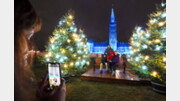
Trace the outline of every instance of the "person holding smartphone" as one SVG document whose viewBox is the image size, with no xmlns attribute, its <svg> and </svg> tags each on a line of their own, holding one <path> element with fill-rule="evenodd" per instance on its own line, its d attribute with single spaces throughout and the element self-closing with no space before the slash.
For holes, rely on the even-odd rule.
<svg viewBox="0 0 180 101">
<path fill-rule="evenodd" d="M 60 86 L 55 87 L 51 90 L 48 90 L 49 86 L 48 76 L 48 72 L 44 77 L 42 83 L 38 86 L 37 90 L 37 94 L 32 90 L 33 86 L 33 82 L 35 81 L 34 74 L 31 68 L 31 63 L 28 59 L 28 51 L 31 50 L 32 46 L 30 39 L 33 35 L 33 34 L 41 29 L 41 21 L 39 17 L 36 13 L 30 2 L 27 0 L 15 0 L 14 3 L 15 6 L 14 11 L 14 59 L 14 100 L 17 101 L 35 101 L 33 100 L 40 101 L 65 101 L 65 96 L 66 90 L 65 81 L 63 78 Z"/>
</svg>

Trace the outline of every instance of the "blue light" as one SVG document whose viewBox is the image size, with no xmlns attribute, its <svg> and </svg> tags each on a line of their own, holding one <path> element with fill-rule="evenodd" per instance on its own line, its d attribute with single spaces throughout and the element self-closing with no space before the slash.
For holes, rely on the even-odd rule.
<svg viewBox="0 0 180 101">
<path fill-rule="evenodd" d="M 139 57 L 136 57 L 135 60 L 138 61 L 139 61 Z"/>
<path fill-rule="evenodd" d="M 57 58 L 59 58 L 61 56 L 57 54 L 56 57 Z"/>
<path fill-rule="evenodd" d="M 163 33 L 162 34 L 162 38 L 166 38 L 166 32 L 165 32 Z"/>
<path fill-rule="evenodd" d="M 157 45 L 156 44 L 155 50 L 158 51 L 162 48 L 161 47 Z"/>
<path fill-rule="evenodd" d="M 166 12 L 163 12 L 161 16 L 164 17 L 166 17 Z"/>
<path fill-rule="evenodd" d="M 75 28 L 71 26 L 70 29 L 71 30 L 73 30 Z"/>
<path fill-rule="evenodd" d="M 141 29 L 141 27 L 138 27 L 137 29 L 138 33 Z"/>
<path fill-rule="evenodd" d="M 142 68 L 144 70 L 148 69 L 147 68 L 147 66 L 143 65 Z"/>
<path fill-rule="evenodd" d="M 46 61 L 49 62 L 49 58 L 47 58 Z"/>
<path fill-rule="evenodd" d="M 59 25 L 62 25 L 62 21 L 59 21 Z"/>
<path fill-rule="evenodd" d="M 77 28 L 74 28 L 74 32 L 77 32 Z"/>
<path fill-rule="evenodd" d="M 55 46 L 53 45 L 51 45 L 51 47 L 53 50 Z"/>
<path fill-rule="evenodd" d="M 145 49 L 147 49 L 149 47 L 146 45 L 141 46 Z"/>
</svg>

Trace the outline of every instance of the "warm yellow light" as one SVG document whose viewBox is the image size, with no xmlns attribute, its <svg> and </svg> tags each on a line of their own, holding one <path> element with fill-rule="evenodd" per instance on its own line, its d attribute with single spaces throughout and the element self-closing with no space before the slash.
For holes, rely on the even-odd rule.
<svg viewBox="0 0 180 101">
<path fill-rule="evenodd" d="M 128 47 L 131 49 L 132 49 L 132 46 Z"/>
<path fill-rule="evenodd" d="M 70 26 L 72 24 L 69 22 L 66 23 Z"/>
<path fill-rule="evenodd" d="M 55 39 L 56 38 L 51 38 L 50 41 L 52 43 L 54 43 Z"/>
<path fill-rule="evenodd" d="M 163 62 L 166 62 L 166 57 L 163 57 Z"/>
<path fill-rule="evenodd" d="M 69 66 L 66 64 L 64 64 L 64 67 L 67 68 Z"/>
<path fill-rule="evenodd" d="M 73 19 L 73 16 L 71 15 L 70 14 L 68 18 L 70 19 Z"/>
<path fill-rule="evenodd" d="M 62 49 L 61 53 L 65 53 L 65 51 L 66 50 Z"/>
<path fill-rule="evenodd" d="M 76 54 L 72 55 L 75 57 L 76 57 Z"/>
<path fill-rule="evenodd" d="M 149 56 L 145 56 L 145 60 L 148 60 L 149 58 Z"/>
<path fill-rule="evenodd" d="M 81 59 L 81 57 L 78 57 L 78 59 Z"/>
<path fill-rule="evenodd" d="M 151 19 L 149 22 L 150 22 L 151 24 L 155 22 Z"/>
<path fill-rule="evenodd" d="M 48 56 L 51 56 L 53 54 L 50 52 L 49 51 Z"/>
<path fill-rule="evenodd" d="M 75 64 L 72 62 L 71 61 L 70 66 L 73 66 Z"/>
<path fill-rule="evenodd" d="M 158 43 L 161 41 L 158 39 L 156 39 L 155 42 Z"/>
<path fill-rule="evenodd" d="M 72 41 L 69 39 L 66 41 L 69 43 Z"/>
<path fill-rule="evenodd" d="M 48 55 L 48 54 L 46 54 L 45 56 L 47 59 Z"/>
<path fill-rule="evenodd" d="M 159 27 L 161 27 L 166 23 L 164 22 L 159 22 L 158 26 L 159 24 Z"/>
<path fill-rule="evenodd" d="M 73 37 L 77 38 L 79 36 L 75 33 L 73 33 Z"/>
<path fill-rule="evenodd" d="M 147 42 L 150 44 L 151 44 L 151 41 Z"/>
<path fill-rule="evenodd" d="M 163 67 L 166 69 L 166 66 Z"/>
<path fill-rule="evenodd" d="M 155 71 L 153 71 L 152 74 L 155 78 L 157 74 L 157 72 Z"/>
<path fill-rule="evenodd" d="M 90 64 L 88 60 L 86 63 L 88 66 Z"/>
</svg>

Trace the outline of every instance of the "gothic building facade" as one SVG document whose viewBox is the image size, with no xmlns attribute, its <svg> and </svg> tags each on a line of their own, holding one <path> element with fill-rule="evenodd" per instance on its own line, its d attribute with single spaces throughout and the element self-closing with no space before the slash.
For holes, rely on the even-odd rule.
<svg viewBox="0 0 180 101">
<path fill-rule="evenodd" d="M 103 54 L 108 45 L 108 43 L 111 46 L 114 51 L 118 51 L 121 54 L 129 54 L 130 50 L 129 48 L 129 44 L 127 43 L 122 42 L 118 42 L 117 37 L 117 25 L 113 9 L 111 11 L 111 15 L 109 25 L 109 43 L 108 42 L 107 40 L 104 42 L 97 43 L 95 42 L 91 39 L 88 41 L 89 49 L 91 54 Z M 123 37 L 122 35 L 121 37 Z"/>
</svg>

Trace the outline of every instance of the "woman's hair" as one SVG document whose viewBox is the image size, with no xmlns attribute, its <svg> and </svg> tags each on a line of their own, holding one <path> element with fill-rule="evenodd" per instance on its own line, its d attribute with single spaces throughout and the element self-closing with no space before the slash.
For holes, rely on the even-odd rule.
<svg viewBox="0 0 180 101">
<path fill-rule="evenodd" d="M 39 17 L 35 11 L 31 4 L 28 0 L 15 0 L 14 2 L 15 6 L 14 11 L 14 49 L 14 87 L 15 101 L 18 100 L 26 100 L 24 101 L 30 100 L 31 97 L 32 99 L 31 91 L 29 90 L 32 90 L 30 85 L 33 75 L 33 73 L 30 67 L 30 65 L 28 61 L 27 60 L 27 52 L 30 50 L 31 46 L 31 42 L 28 40 L 27 35 L 27 30 L 32 29 L 33 29 L 36 31 L 40 30 L 41 26 L 41 21 Z"/>
</svg>

